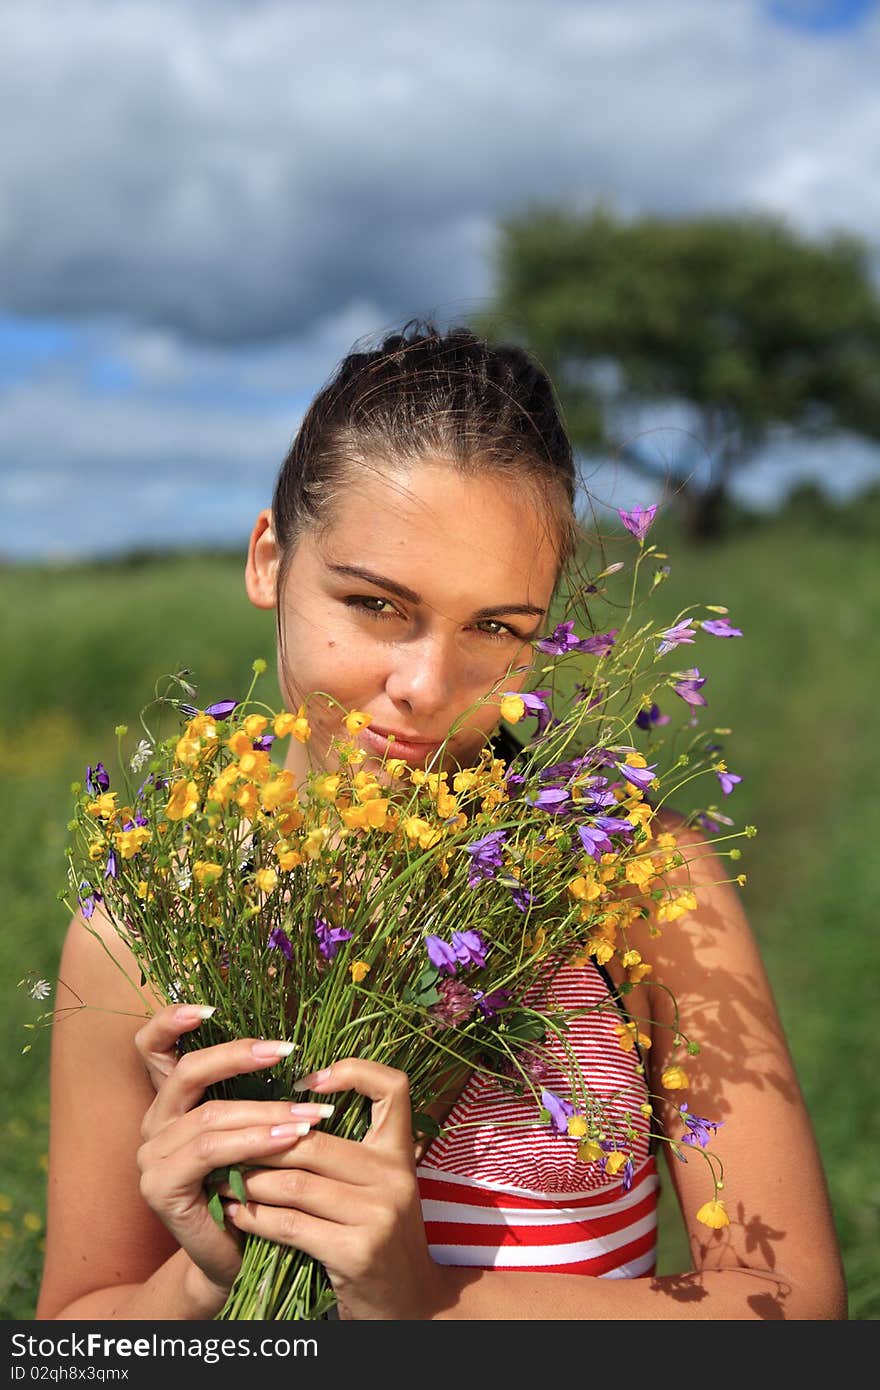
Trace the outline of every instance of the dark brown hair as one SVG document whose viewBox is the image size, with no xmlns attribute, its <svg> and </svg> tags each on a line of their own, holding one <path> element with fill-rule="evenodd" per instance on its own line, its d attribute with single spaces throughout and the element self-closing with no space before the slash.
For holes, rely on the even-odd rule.
<svg viewBox="0 0 880 1390">
<path fill-rule="evenodd" d="M 272 501 L 273 527 L 281 553 L 276 591 L 279 595 L 298 539 L 308 530 L 331 524 L 334 503 L 345 486 L 369 470 L 404 470 L 416 462 L 440 459 L 465 473 L 491 472 L 530 486 L 555 533 L 561 568 L 577 548 L 577 526 L 574 514 L 575 474 L 571 447 L 549 376 L 530 354 L 518 346 L 492 346 L 465 327 L 453 327 L 442 333 L 430 322 L 412 320 L 372 350 L 352 350 L 312 402 L 279 472 Z"/>
</svg>

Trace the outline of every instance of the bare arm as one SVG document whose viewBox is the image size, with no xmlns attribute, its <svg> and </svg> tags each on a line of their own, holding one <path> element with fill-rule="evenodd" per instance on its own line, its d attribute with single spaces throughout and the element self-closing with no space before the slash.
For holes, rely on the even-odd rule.
<svg viewBox="0 0 880 1390">
<path fill-rule="evenodd" d="M 213 1317 L 224 1302 L 141 1198 L 136 1160 L 143 1118 L 154 1098 L 154 1089 L 138 1057 L 133 1039 L 147 1015 L 145 1003 L 78 916 L 70 926 L 62 955 L 51 1056 L 51 1102 L 46 1257 L 36 1316 L 41 1319 L 63 1318 L 196 1319 Z M 136 985 L 138 968 L 109 923 L 96 912 L 91 922 L 114 957 L 123 962 Z"/>
</svg>

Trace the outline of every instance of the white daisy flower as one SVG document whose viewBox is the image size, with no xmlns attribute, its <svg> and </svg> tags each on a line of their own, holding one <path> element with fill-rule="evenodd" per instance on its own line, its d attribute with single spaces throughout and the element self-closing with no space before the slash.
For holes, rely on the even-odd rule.
<svg viewBox="0 0 880 1390">
<path fill-rule="evenodd" d="M 29 991 L 31 996 L 35 1000 L 44 1000 L 49 997 L 51 990 L 51 985 L 49 981 L 45 979 L 38 979 L 31 984 Z"/>
<path fill-rule="evenodd" d="M 132 772 L 137 772 L 141 770 L 149 760 L 153 753 L 153 745 L 146 739 L 142 739 L 138 744 L 130 760 L 130 768 Z"/>
</svg>

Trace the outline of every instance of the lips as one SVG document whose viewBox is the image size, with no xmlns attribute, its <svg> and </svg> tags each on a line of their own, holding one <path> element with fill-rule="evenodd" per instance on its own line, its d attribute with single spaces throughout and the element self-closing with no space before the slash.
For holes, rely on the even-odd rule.
<svg viewBox="0 0 880 1390">
<path fill-rule="evenodd" d="M 419 735 L 391 729 L 387 729 L 371 724 L 370 728 L 375 733 L 389 741 L 395 741 L 414 746 L 422 745 L 427 747 L 438 748 L 443 741 L 443 737 L 431 739 Z"/>
<path fill-rule="evenodd" d="M 362 729 L 358 735 L 358 739 L 367 750 L 377 756 L 382 758 L 399 757 L 410 763 L 424 763 L 436 754 L 442 743 L 443 739 L 429 740 L 392 730 L 386 730 L 370 725 Z"/>
</svg>

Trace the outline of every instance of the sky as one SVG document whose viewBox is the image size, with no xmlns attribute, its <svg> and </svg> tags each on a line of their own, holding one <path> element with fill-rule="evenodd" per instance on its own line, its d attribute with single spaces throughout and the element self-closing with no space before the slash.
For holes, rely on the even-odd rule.
<svg viewBox="0 0 880 1390">
<path fill-rule="evenodd" d="M 867 0 L 448 0 L 441 6 L 374 0 L 3 0 L 0 20 L 0 559 L 49 561 L 195 543 L 243 546 L 309 401 L 355 342 L 419 316 L 450 324 L 489 305 L 497 219 L 539 200 L 586 209 L 601 200 L 625 216 L 735 211 L 778 212 L 808 236 L 845 229 L 876 243 L 880 216 L 880 4 Z M 879 452 L 844 438 L 819 447 L 780 441 L 741 478 L 739 495 L 756 506 L 773 506 L 797 478 L 809 477 L 840 497 L 880 477 Z M 649 504 L 644 484 L 611 465 L 591 474 L 591 489 L 607 505 Z M 674 423 L 657 418 L 658 438 L 674 449 Z"/>
</svg>

